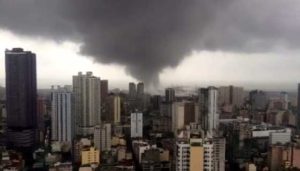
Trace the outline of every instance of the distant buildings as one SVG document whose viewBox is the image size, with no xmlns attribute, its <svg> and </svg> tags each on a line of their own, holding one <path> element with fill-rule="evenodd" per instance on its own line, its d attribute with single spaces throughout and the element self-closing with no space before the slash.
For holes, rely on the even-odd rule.
<svg viewBox="0 0 300 171">
<path fill-rule="evenodd" d="M 89 135 L 93 134 L 93 127 L 101 123 L 101 93 L 100 78 L 98 77 L 93 76 L 92 72 L 88 72 L 84 76 L 80 71 L 77 76 L 73 76 L 73 87 L 74 99 L 75 105 L 74 103 L 75 110 L 74 110 L 76 118 L 77 129 L 77 133 L 81 135 Z"/>
<path fill-rule="evenodd" d="M 74 133 L 74 120 L 75 118 L 73 114 L 72 107 L 72 92 L 71 87 L 66 87 L 68 86 L 62 87 L 58 86 L 56 90 L 52 86 L 51 99 L 51 139 L 55 141 L 64 142 L 71 142 L 73 141 Z"/>
<path fill-rule="evenodd" d="M 25 51 L 20 48 L 14 48 L 11 50 L 6 50 L 5 53 L 6 84 L 6 98 L 7 120 L 7 125 L 8 145 L 14 147 L 34 147 L 36 140 L 37 118 L 37 92 L 36 69 L 36 55 L 29 51 Z"/>
<path fill-rule="evenodd" d="M 131 138 L 142 138 L 143 136 L 143 114 L 141 113 L 131 113 Z"/>
</svg>

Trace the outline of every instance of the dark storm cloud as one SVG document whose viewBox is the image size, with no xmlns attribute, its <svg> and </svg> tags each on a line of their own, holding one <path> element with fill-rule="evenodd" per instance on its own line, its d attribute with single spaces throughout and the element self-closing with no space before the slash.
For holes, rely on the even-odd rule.
<svg viewBox="0 0 300 171">
<path fill-rule="evenodd" d="M 125 65 L 127 72 L 136 78 L 150 84 L 157 83 L 159 72 L 167 66 L 177 66 L 181 60 L 193 50 L 216 50 L 236 52 L 268 52 L 277 47 L 294 48 L 299 48 L 300 40 L 300 6 L 298 0 L 167 0 L 0 0 L 0 28 L 9 30 L 18 34 L 34 37 L 42 37 L 59 41 L 69 40 L 82 43 L 81 50 L 82 54 L 93 57 L 97 61 L 103 63 L 115 63 Z"/>
</svg>

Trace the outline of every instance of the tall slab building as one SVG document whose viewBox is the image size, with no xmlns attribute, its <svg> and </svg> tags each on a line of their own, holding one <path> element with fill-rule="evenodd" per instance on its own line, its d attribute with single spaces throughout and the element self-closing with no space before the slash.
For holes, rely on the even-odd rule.
<svg viewBox="0 0 300 171">
<path fill-rule="evenodd" d="M 131 113 L 131 138 L 142 138 L 143 136 L 143 114 L 141 113 Z"/>
<path fill-rule="evenodd" d="M 210 87 L 206 88 L 201 88 L 199 94 L 199 107 L 200 119 L 199 124 L 200 122 L 202 126 L 204 131 L 208 134 L 212 136 L 215 131 L 218 130 L 219 122 L 219 115 L 217 106 L 218 98 L 218 92 L 217 88 L 213 87 Z"/>
<path fill-rule="evenodd" d="M 7 131 L 8 145 L 15 147 L 34 147 L 36 140 L 37 118 L 37 92 L 36 69 L 36 55 L 29 51 L 25 51 L 20 48 L 14 48 L 11 50 L 5 50 L 5 60 L 6 82 L 6 98 L 7 120 Z"/>
<path fill-rule="evenodd" d="M 74 135 L 74 118 L 72 110 L 72 92 L 71 87 L 66 87 L 68 86 L 62 87 L 58 86 L 56 90 L 54 87 L 52 87 L 51 98 L 51 139 L 55 141 L 64 142 L 72 142 Z"/>
<path fill-rule="evenodd" d="M 99 125 L 101 122 L 101 91 L 100 78 L 98 77 L 93 76 L 92 72 L 87 72 L 85 76 L 80 71 L 77 76 L 73 76 L 73 82 L 74 104 L 74 111 L 76 118 L 76 133 L 79 135 L 92 135 L 93 133 L 94 127 L 95 125 Z"/>
</svg>

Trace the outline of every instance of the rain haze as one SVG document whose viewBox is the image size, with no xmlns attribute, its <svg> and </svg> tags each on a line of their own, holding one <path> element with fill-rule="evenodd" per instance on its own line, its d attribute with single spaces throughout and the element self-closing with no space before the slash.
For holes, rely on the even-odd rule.
<svg viewBox="0 0 300 171">
<path fill-rule="evenodd" d="M 251 88 L 283 89 L 292 90 L 296 89 L 296 83 L 300 81 L 300 60 L 299 56 L 300 38 L 300 2 L 296 0 L 198 0 L 183 1 L 179 0 L 131 0 L 127 1 L 95 0 L 86 1 L 74 0 L 0 0 L 0 49 L 2 53 L 0 63 L 0 85 L 4 85 L 4 49 L 15 47 L 22 47 L 26 50 L 31 50 L 37 54 L 38 68 L 38 83 L 40 88 L 47 88 L 51 85 L 60 83 L 71 84 L 72 75 L 76 75 L 78 71 L 93 71 L 97 76 L 110 80 L 110 86 L 126 88 L 129 81 L 143 81 L 148 87 L 155 89 L 162 87 L 182 85 L 187 86 L 235 84 Z"/>
</svg>

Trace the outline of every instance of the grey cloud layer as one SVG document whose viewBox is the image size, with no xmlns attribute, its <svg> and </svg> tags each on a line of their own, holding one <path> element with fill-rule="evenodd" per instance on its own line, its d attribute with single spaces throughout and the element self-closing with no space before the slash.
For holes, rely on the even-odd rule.
<svg viewBox="0 0 300 171">
<path fill-rule="evenodd" d="M 139 80 L 144 81 L 148 84 L 157 84 L 159 72 L 167 66 L 177 66 L 183 58 L 193 50 L 216 50 L 247 53 L 256 52 L 268 52 L 278 47 L 289 49 L 299 48 L 300 42 L 300 3 L 296 0 L 166 0 L 38 0 L 0 0 L 0 28 L 9 30 L 18 34 L 35 37 L 42 37 L 59 41 L 69 40 L 82 43 L 81 53 L 92 57 L 97 61 L 103 63 L 114 63 L 125 65 L 127 72 Z"/>
</svg>

